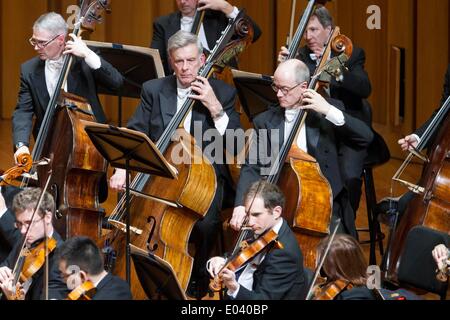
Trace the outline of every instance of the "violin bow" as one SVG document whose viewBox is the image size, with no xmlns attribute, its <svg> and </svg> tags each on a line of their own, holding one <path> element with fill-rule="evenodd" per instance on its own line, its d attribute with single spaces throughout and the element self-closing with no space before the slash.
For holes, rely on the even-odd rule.
<svg viewBox="0 0 450 320">
<path fill-rule="evenodd" d="M 336 225 L 331 236 L 326 248 L 326 249 L 316 270 L 314 275 L 313 280 L 309 288 L 308 292 L 306 296 L 306 300 L 310 300 L 312 297 L 312 293 L 314 286 L 315 282 L 316 282 L 321 269 L 324 263 L 332 243 L 334 239 L 338 229 L 341 220 L 340 218 L 335 221 Z"/>
<path fill-rule="evenodd" d="M 15 287 L 18 281 L 19 281 L 21 269 L 19 272 L 19 266 L 21 262 L 22 253 L 25 247 L 26 243 L 26 239 L 30 231 L 32 226 L 34 225 L 36 218 L 36 214 L 38 211 L 42 203 L 44 195 L 48 187 L 50 180 L 51 180 L 52 172 L 50 171 L 44 188 L 35 207 L 32 215 L 31 222 L 27 229 L 27 231 L 22 240 L 21 248 L 13 269 L 14 281 L 14 285 Z M 46 240 L 47 236 L 45 233 L 45 238 Z"/>
<path fill-rule="evenodd" d="M 249 219 L 247 212 L 244 220 L 241 226 L 237 240 L 231 255 L 229 256 L 232 257 L 238 252 L 239 248 L 239 244 L 247 237 L 249 230 L 247 226 Z M 258 186 L 256 191 L 253 197 L 249 207 L 249 211 L 251 209 L 256 198 L 259 194 L 261 190 L 263 179 L 262 179 L 258 182 Z"/>
</svg>

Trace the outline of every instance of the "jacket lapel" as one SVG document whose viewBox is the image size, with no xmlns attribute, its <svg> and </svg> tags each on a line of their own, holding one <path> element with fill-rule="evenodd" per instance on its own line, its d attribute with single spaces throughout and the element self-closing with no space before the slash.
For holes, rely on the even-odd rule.
<svg viewBox="0 0 450 320">
<path fill-rule="evenodd" d="M 274 108 L 276 108 L 273 112 L 273 113 L 269 115 L 270 117 L 269 121 L 267 123 L 267 128 L 269 131 L 268 135 L 271 135 L 270 130 L 278 130 L 279 134 L 279 144 L 280 149 L 281 147 L 284 142 L 285 137 L 284 136 L 284 110 L 282 110 L 278 105 Z"/>
<path fill-rule="evenodd" d="M 45 63 L 44 61 L 40 61 L 40 62 L 34 73 L 31 74 L 31 83 L 33 83 L 39 102 L 44 113 L 50 99 L 46 85 L 45 72 Z"/>
<path fill-rule="evenodd" d="M 318 122 L 319 118 L 315 117 L 310 113 L 308 113 L 308 115 L 306 119 L 306 136 L 308 149 L 308 153 L 313 156 L 315 156 L 320 136 L 320 128 L 317 122 Z"/>
<path fill-rule="evenodd" d="M 177 96 L 176 79 L 173 75 L 167 83 L 170 85 L 164 86 L 163 90 L 159 93 L 160 105 L 162 118 L 163 120 L 164 128 L 166 128 L 175 114 L 177 109 Z"/>
</svg>

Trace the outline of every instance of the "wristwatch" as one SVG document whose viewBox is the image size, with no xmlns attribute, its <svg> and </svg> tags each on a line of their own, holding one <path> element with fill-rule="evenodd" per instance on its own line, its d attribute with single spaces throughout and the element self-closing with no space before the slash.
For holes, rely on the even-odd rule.
<svg viewBox="0 0 450 320">
<path fill-rule="evenodd" d="M 15 146 L 15 150 L 17 150 L 22 147 L 25 146 L 27 146 L 28 147 L 26 143 L 20 142 L 18 142 Z"/>
</svg>

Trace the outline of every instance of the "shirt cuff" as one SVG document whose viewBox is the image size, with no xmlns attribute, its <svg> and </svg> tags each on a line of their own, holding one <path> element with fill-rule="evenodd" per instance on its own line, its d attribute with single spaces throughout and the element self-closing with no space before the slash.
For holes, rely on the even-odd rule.
<svg viewBox="0 0 450 320">
<path fill-rule="evenodd" d="M 223 136 L 224 135 L 227 128 L 229 122 L 229 118 L 227 114 L 225 113 L 223 116 L 216 120 L 214 120 L 214 123 L 216 128 L 221 136 Z"/>
<path fill-rule="evenodd" d="M 414 136 L 417 141 L 418 145 L 420 143 L 421 139 L 418 135 L 413 133 L 413 134 L 410 135 Z"/>
<path fill-rule="evenodd" d="M 231 14 L 230 12 L 229 16 L 228 14 L 227 17 L 231 19 L 235 19 L 239 13 L 239 10 L 235 5 Z"/>
<path fill-rule="evenodd" d="M 337 126 L 343 126 L 345 123 L 345 118 L 342 111 L 331 105 L 331 107 L 328 112 L 325 118 L 332 123 Z"/>
<path fill-rule="evenodd" d="M 100 68 L 101 66 L 101 60 L 100 58 L 95 52 L 91 51 L 90 52 L 86 57 L 85 59 L 84 59 L 86 63 L 91 69 L 96 70 Z"/>
<path fill-rule="evenodd" d="M 4 209 L 0 211 L 0 220 L 2 218 L 7 211 L 9 209 L 5 208 Z"/>
<path fill-rule="evenodd" d="M 238 282 L 238 286 L 236 290 L 234 291 L 230 291 L 228 288 L 227 293 L 230 297 L 231 297 L 235 299 L 236 298 L 240 288 L 240 284 Z"/>
</svg>

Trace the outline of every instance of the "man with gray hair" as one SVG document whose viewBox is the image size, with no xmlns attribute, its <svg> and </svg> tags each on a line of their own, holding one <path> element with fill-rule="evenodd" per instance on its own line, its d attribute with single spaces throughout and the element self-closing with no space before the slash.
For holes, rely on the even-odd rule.
<svg viewBox="0 0 450 320">
<path fill-rule="evenodd" d="M 33 36 L 28 40 L 38 55 L 21 65 L 20 87 L 18 97 L 18 102 L 13 115 L 13 140 L 15 148 L 15 159 L 18 154 L 29 153 L 29 142 L 32 131 L 32 119 L 36 118 L 33 134 L 36 138 L 48 104 L 53 94 L 60 94 L 56 87 L 63 65 L 64 57 L 69 53 L 75 57 L 64 89 L 68 92 L 86 98 L 90 104 L 97 121 L 104 123 L 106 118 L 97 95 L 97 81 L 114 91 L 122 86 L 123 78 L 117 70 L 86 46 L 84 42 L 73 34 L 69 34 L 70 39 L 66 42 L 68 27 L 62 16 L 53 12 L 39 16 L 33 26 Z"/>
<path fill-rule="evenodd" d="M 239 114 L 235 111 L 236 90 L 222 81 L 203 77 L 197 74 L 205 61 L 205 57 L 202 46 L 197 36 L 185 31 L 180 30 L 169 39 L 168 46 L 169 60 L 175 74 L 163 78 L 151 80 L 143 84 L 140 103 L 132 117 L 129 121 L 127 127 L 145 133 L 154 141 L 158 141 L 173 117 L 179 112 L 187 98 L 197 100 L 192 109 L 185 118 L 183 125 L 185 131 L 193 135 L 194 131 L 194 123 L 196 130 L 200 125 L 203 138 L 206 132 L 216 132 L 215 136 L 224 136 L 226 130 L 234 130 L 240 128 Z M 209 210 L 204 218 L 196 223 L 191 238 L 196 246 L 192 276 L 188 294 L 200 299 L 205 295 L 208 287 L 208 277 L 206 271 L 205 264 L 215 244 L 221 223 L 219 215 L 221 208 L 224 189 L 231 185 L 231 177 L 226 165 L 212 162 L 217 178 L 217 187 L 215 196 Z M 125 170 L 117 169 L 115 173 L 110 180 L 110 187 L 117 190 L 123 190 L 125 183 Z M 213 141 L 196 138 L 196 142 L 205 150 Z M 231 155 L 236 150 L 227 150 Z"/>
<path fill-rule="evenodd" d="M 241 169 L 236 195 L 235 207 L 230 224 L 234 228 L 238 230 L 242 225 L 245 215 L 243 196 L 245 191 L 253 183 L 265 175 L 262 169 L 274 163 L 262 158 L 262 152 L 257 152 L 261 141 L 267 141 L 267 150 L 272 150 L 274 144 L 273 137 L 279 137 L 279 149 L 288 138 L 294 127 L 296 117 L 300 110 L 307 110 L 306 119 L 300 128 L 295 145 L 316 159 L 323 174 L 329 182 L 332 190 L 333 198 L 333 215 L 340 218 L 343 223 L 340 231 L 356 236 L 353 212 L 348 201 L 348 197 L 340 171 L 338 158 L 340 152 L 338 147 L 341 142 L 352 146 L 356 149 L 363 149 L 372 141 L 373 133 L 365 123 L 347 114 L 342 103 L 337 100 L 324 98 L 314 90 L 308 89 L 309 73 L 307 66 L 299 60 L 292 59 L 281 63 L 275 71 L 272 87 L 277 94 L 278 104 L 269 106 L 268 110 L 256 116 L 253 121 L 257 136 L 253 141 L 249 155 L 257 159 L 247 160 Z"/>
</svg>

